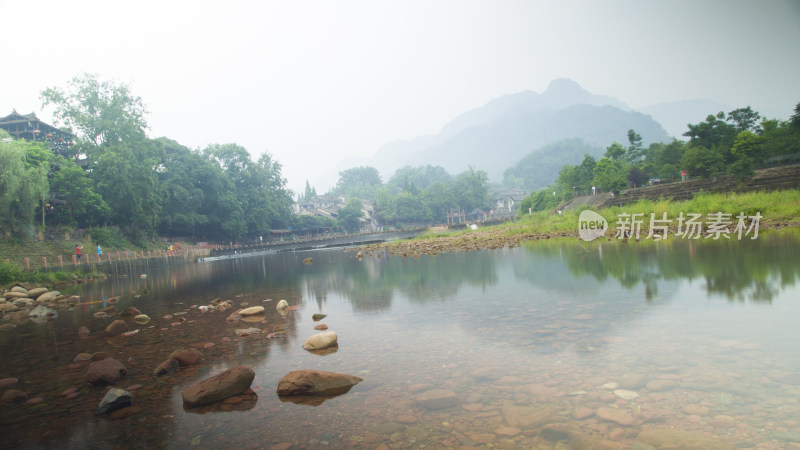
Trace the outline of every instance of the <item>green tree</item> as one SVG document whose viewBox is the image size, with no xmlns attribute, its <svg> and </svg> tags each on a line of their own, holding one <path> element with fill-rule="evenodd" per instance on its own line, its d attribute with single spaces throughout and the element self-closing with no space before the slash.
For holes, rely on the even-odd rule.
<svg viewBox="0 0 800 450">
<path fill-rule="evenodd" d="M 360 228 L 361 220 L 364 216 L 363 211 L 363 204 L 358 198 L 351 198 L 347 203 L 345 207 L 339 210 L 338 218 L 339 225 L 349 232 L 357 232 Z"/>
<path fill-rule="evenodd" d="M 162 206 L 158 226 L 159 235 L 168 236 L 194 236 L 199 227 L 208 223 L 209 217 L 203 213 L 202 208 L 205 198 L 205 194 L 202 189 L 199 177 L 201 166 L 211 166 L 198 152 L 194 152 L 174 141 L 166 138 L 159 138 L 154 142 L 163 149 L 165 156 L 164 162 L 157 172 L 162 189 Z"/>
<path fill-rule="evenodd" d="M 757 112 L 753 111 L 749 105 L 748 107 L 736 109 L 728 113 L 727 121 L 732 123 L 738 133 L 745 131 L 751 131 L 754 133 L 759 134 L 762 130 L 759 125 L 759 122 L 762 116 Z"/>
<path fill-rule="evenodd" d="M 594 169 L 594 174 L 593 185 L 603 191 L 618 191 L 627 187 L 627 183 L 624 171 L 611 159 L 607 157 L 599 159 Z"/>
<path fill-rule="evenodd" d="M 466 211 L 470 212 L 477 208 L 487 208 L 491 205 L 492 201 L 489 195 L 488 176 L 486 172 L 480 170 L 476 171 L 471 166 L 469 170 L 461 173 L 456 176 L 452 186 L 452 190 L 455 202 L 460 207 Z"/>
<path fill-rule="evenodd" d="M 748 130 L 739 133 L 735 141 L 731 151 L 735 159 L 728 167 L 728 172 L 733 174 L 739 178 L 743 179 L 753 175 L 756 164 L 761 162 L 762 144 L 761 137 Z"/>
<path fill-rule="evenodd" d="M 163 195 L 156 170 L 160 165 L 160 160 L 156 158 L 154 150 L 149 143 L 142 142 L 135 148 L 125 143 L 108 144 L 94 165 L 91 175 L 97 190 L 110 207 L 113 222 L 122 228 L 130 236 L 138 241 L 153 234 L 160 215 Z"/>
<path fill-rule="evenodd" d="M 610 146 L 606 148 L 606 151 L 604 155 L 606 158 L 610 158 L 613 161 L 621 161 L 625 157 L 626 153 L 626 149 L 620 144 L 614 141 Z"/>
<path fill-rule="evenodd" d="M 86 171 L 77 165 L 73 160 L 58 156 L 49 175 L 51 196 L 54 200 L 52 205 L 54 213 L 49 215 L 48 222 L 53 221 L 60 225 L 65 225 L 75 228 L 86 228 L 103 224 L 111 219 L 111 210 L 100 194 L 96 192 L 95 183 Z"/>
<path fill-rule="evenodd" d="M 370 200 L 374 200 L 375 190 L 382 185 L 382 181 L 378 172 L 374 167 L 364 166 L 360 166 L 339 172 L 339 179 L 332 193 L 338 194 L 347 197 L 353 197 L 364 198 Z"/>
<path fill-rule="evenodd" d="M 627 131 L 627 136 L 629 141 L 629 145 L 626 156 L 628 162 L 635 165 L 641 163 L 644 155 L 642 140 L 642 136 L 638 134 L 632 129 Z"/>
<path fill-rule="evenodd" d="M 34 223 L 37 209 L 43 207 L 49 192 L 47 175 L 49 168 L 49 158 L 45 156 L 49 150 L 40 143 L 28 143 L 23 140 L 16 141 L 0 141 L 0 228 L 12 235 L 19 236 L 31 236 L 35 234 Z"/>
<path fill-rule="evenodd" d="M 97 75 L 85 74 L 72 78 L 65 89 L 56 87 L 48 88 L 41 92 L 42 106 L 53 106 L 56 125 L 67 127 L 78 135 L 78 143 L 70 148 L 70 154 L 62 156 L 74 157 L 81 153 L 89 154 L 92 149 L 122 142 L 138 141 L 144 138 L 147 125 L 145 118 L 146 110 L 141 98 L 132 94 L 128 86 L 109 81 L 100 81 Z"/>
<path fill-rule="evenodd" d="M 700 146 L 689 144 L 681 160 L 681 167 L 688 172 L 689 176 L 694 176 L 706 178 L 712 175 L 724 171 L 724 159 L 721 153 L 715 149 L 711 149 Z"/>
</svg>

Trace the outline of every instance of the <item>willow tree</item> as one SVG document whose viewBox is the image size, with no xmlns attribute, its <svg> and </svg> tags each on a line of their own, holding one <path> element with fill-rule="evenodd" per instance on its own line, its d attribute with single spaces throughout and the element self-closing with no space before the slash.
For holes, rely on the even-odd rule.
<svg viewBox="0 0 800 450">
<path fill-rule="evenodd" d="M 31 237 L 35 234 L 36 212 L 45 205 L 49 190 L 47 177 L 51 153 L 42 143 L 29 143 L 23 140 L 11 140 L 7 137 L 0 136 L 0 226 L 7 236 Z"/>
</svg>

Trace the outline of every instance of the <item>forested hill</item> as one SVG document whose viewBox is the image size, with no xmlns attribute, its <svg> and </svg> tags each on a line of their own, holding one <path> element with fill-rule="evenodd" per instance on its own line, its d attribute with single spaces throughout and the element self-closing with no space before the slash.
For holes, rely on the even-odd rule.
<svg viewBox="0 0 800 450">
<path fill-rule="evenodd" d="M 491 180 L 501 181 L 504 171 L 540 147 L 566 139 L 579 138 L 588 144 L 604 148 L 614 141 L 625 142 L 628 130 L 633 129 L 641 135 L 646 144 L 667 141 L 669 137 L 663 128 L 649 116 L 631 110 L 622 102 L 613 98 L 591 94 L 572 81 L 563 79 L 552 82 L 546 91 L 540 94 L 528 91 L 504 96 L 494 100 L 479 108 L 464 113 L 445 126 L 439 134 L 390 144 L 382 148 L 370 163 L 388 178 L 398 167 L 428 164 L 443 167 L 450 173 L 459 173 L 471 166 L 487 172 Z"/>
</svg>

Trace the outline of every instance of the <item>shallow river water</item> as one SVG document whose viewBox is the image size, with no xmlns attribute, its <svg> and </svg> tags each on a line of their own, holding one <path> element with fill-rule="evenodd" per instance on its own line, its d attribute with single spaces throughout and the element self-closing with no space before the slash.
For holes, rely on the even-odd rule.
<svg viewBox="0 0 800 450">
<path fill-rule="evenodd" d="M 756 241 L 582 242 L 571 240 L 538 241 L 513 249 L 408 257 L 367 254 L 361 260 L 342 250 L 279 254 L 170 267 L 141 277 L 139 273 L 77 287 L 65 294 L 80 295 L 84 305 L 59 309 L 57 319 L 41 324 L 29 322 L 0 333 L 0 378 L 19 378 L 18 388 L 43 401 L 34 405 L 0 405 L 0 448 L 452 448 L 469 447 L 566 449 L 571 448 L 800 448 L 800 236 L 795 229 L 762 234 Z M 105 390 L 85 382 L 86 362 L 72 362 L 77 354 L 107 351 L 129 369 L 117 387 L 132 388 L 135 409 L 129 417 L 114 419 L 93 414 Z M 274 393 L 281 376 L 294 369 L 316 369 L 360 376 L 365 380 L 345 394 L 314 405 L 288 402 Z M 238 364 L 254 369 L 253 393 L 199 408 L 184 408 L 180 392 L 194 383 Z M 114 296 L 118 312 L 132 305 L 153 319 L 146 325 L 129 324 L 140 332 L 126 338 L 105 338 L 103 330 L 115 318 L 95 319 L 93 314 Z M 266 321 L 226 323 L 230 311 L 200 312 L 216 298 L 233 300 L 235 307 L 262 305 L 267 309 Z M 206 359 L 171 376 L 155 378 L 152 370 L 176 349 L 198 348 Z M 326 355 L 310 354 L 300 346 L 320 322 L 338 333 L 339 349 Z M 281 315 L 274 308 L 280 298 L 298 308 Z M 234 330 L 250 326 L 264 331 L 239 338 Z M 92 331 L 85 339 L 77 335 L 82 324 Z M 328 314 L 321 322 L 312 321 L 314 313 Z"/>
</svg>

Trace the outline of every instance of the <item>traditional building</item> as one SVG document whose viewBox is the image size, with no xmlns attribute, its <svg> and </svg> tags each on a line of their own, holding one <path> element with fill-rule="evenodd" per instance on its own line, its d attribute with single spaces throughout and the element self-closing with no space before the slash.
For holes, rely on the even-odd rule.
<svg viewBox="0 0 800 450">
<path fill-rule="evenodd" d="M 45 142 L 56 154 L 65 155 L 67 150 L 73 143 L 74 136 L 48 124 L 40 120 L 33 112 L 26 115 L 19 114 L 15 109 L 11 114 L 0 119 L 0 128 L 6 131 L 15 139 L 24 139 L 28 141 Z"/>
</svg>

